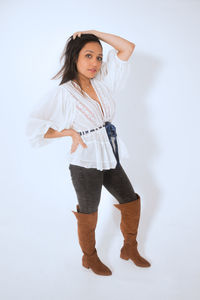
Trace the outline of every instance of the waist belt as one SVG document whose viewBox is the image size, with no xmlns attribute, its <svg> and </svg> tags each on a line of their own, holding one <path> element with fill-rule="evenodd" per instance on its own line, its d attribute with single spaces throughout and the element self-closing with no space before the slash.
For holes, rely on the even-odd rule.
<svg viewBox="0 0 200 300">
<path fill-rule="evenodd" d="M 105 123 L 103 126 L 100 126 L 94 129 L 83 131 L 78 133 L 81 135 L 87 134 L 87 133 L 95 131 L 101 128 L 105 127 Z"/>
<path fill-rule="evenodd" d="M 87 134 L 87 133 L 95 131 L 101 128 L 105 127 L 110 143 L 112 147 L 113 152 L 117 161 L 117 166 L 121 165 L 120 164 L 119 159 L 118 149 L 117 138 L 116 128 L 112 123 L 107 121 L 106 123 L 101 126 L 97 127 L 97 128 L 80 132 L 78 133 L 81 135 Z M 112 141 L 112 138 L 114 138 L 115 149 L 114 149 Z"/>
</svg>

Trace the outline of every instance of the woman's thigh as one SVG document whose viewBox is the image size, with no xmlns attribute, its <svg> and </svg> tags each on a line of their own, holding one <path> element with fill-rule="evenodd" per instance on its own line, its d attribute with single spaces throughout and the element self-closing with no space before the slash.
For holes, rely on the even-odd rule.
<svg viewBox="0 0 200 300">
<path fill-rule="evenodd" d="M 94 168 L 87 168 L 75 165 L 70 164 L 69 166 L 72 182 L 76 192 L 79 205 L 80 209 L 80 212 L 85 213 L 91 213 L 97 211 L 100 200 L 103 181 L 103 172 Z"/>
<path fill-rule="evenodd" d="M 114 169 L 104 170 L 103 175 L 103 184 L 106 189 L 114 196 L 119 203 L 124 203 L 129 202 L 135 200 L 137 200 L 137 194 L 136 194 L 132 185 L 125 171 L 121 165 L 121 163 L 119 167 Z"/>
</svg>

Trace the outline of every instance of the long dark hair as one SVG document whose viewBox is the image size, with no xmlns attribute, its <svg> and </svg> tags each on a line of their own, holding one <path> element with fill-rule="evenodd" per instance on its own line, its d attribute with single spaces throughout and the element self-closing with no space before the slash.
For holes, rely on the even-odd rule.
<svg viewBox="0 0 200 300">
<path fill-rule="evenodd" d="M 64 57 L 64 63 L 62 67 L 58 73 L 53 77 L 50 79 L 56 79 L 62 77 L 62 81 L 58 84 L 61 85 L 66 82 L 70 80 L 76 79 L 81 89 L 81 93 L 83 94 L 81 85 L 78 79 L 78 73 L 76 65 L 78 58 L 80 50 L 84 47 L 85 44 L 92 41 L 94 42 L 98 42 L 102 48 L 101 43 L 97 36 L 93 34 L 82 34 L 79 38 L 78 36 L 74 39 L 73 40 L 73 35 L 69 37 L 67 41 L 62 54 L 60 58 L 60 63 Z"/>
</svg>

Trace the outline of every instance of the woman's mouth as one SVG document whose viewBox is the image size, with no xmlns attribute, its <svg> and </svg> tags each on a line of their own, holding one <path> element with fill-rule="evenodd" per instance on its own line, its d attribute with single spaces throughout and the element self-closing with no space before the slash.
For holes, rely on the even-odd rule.
<svg viewBox="0 0 200 300">
<path fill-rule="evenodd" d="M 89 69 L 90 72 L 95 73 L 96 71 L 96 69 Z"/>
</svg>

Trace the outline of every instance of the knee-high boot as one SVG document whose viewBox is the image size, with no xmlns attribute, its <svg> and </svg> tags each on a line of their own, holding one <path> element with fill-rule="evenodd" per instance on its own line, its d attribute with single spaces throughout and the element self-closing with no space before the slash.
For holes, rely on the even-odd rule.
<svg viewBox="0 0 200 300">
<path fill-rule="evenodd" d="M 82 260 L 82 265 L 86 268 L 91 268 L 93 272 L 99 275 L 103 275 L 107 276 L 112 274 L 111 270 L 104 264 L 101 261 L 98 256 L 97 251 L 95 247 L 96 242 L 95 237 L 95 232 L 97 221 L 98 215 L 98 211 L 89 214 L 81 213 L 80 212 L 80 208 L 78 204 L 76 207 L 78 212 L 72 211 L 76 217 L 77 219 L 78 234 L 79 242 L 81 248 L 83 253 Z"/>
<path fill-rule="evenodd" d="M 144 267 L 150 267 L 151 265 L 148 261 L 141 256 L 140 255 L 137 249 L 138 244 L 136 239 L 137 235 L 138 228 L 140 216 L 140 207 L 141 209 L 140 200 L 140 195 L 136 194 L 138 198 L 137 200 L 133 200 L 133 201 L 121 204 L 114 204 L 114 206 L 118 208 L 121 212 L 121 219 L 120 228 L 124 238 L 124 243 L 122 248 L 121 249 L 120 257 L 126 260 L 131 259 L 137 266 Z"/>
</svg>

